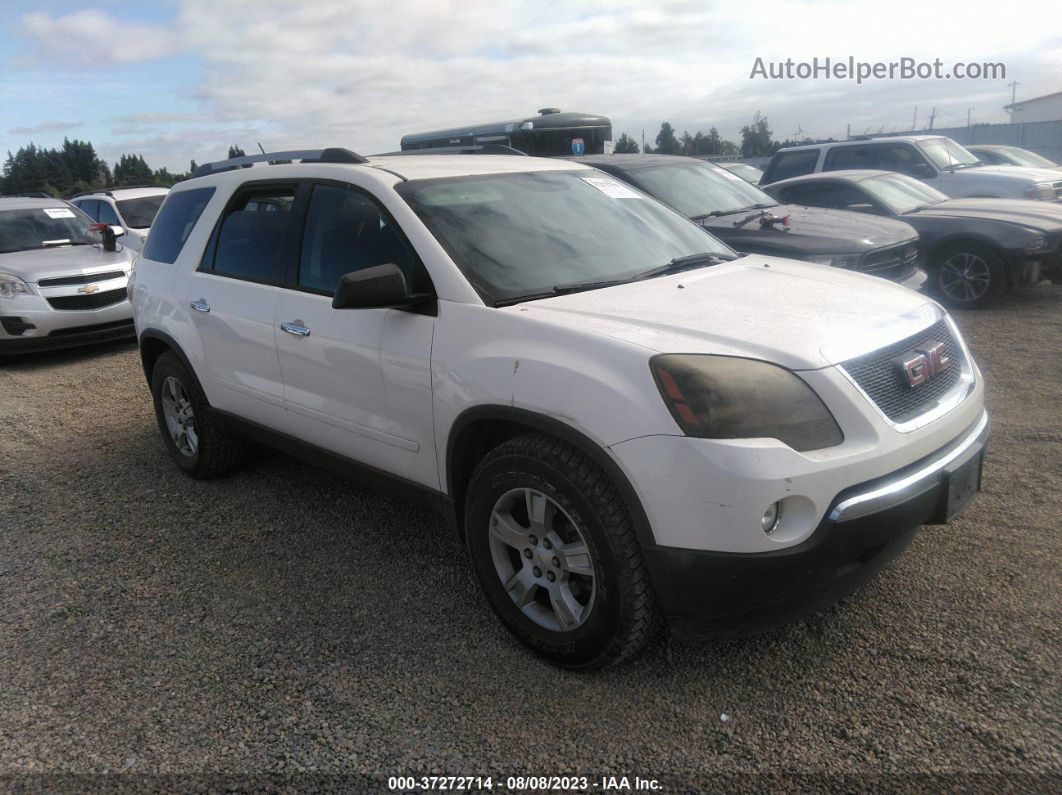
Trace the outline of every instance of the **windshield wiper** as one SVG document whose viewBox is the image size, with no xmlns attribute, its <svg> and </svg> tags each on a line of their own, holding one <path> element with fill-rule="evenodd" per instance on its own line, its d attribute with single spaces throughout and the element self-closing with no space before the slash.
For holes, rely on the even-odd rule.
<svg viewBox="0 0 1062 795">
<path fill-rule="evenodd" d="M 753 210 L 766 209 L 770 207 L 777 206 L 777 204 L 772 204 L 756 203 L 748 206 L 724 210 L 717 210 L 698 215 L 692 216 L 690 220 L 703 220 L 710 217 L 717 217 Z"/>
<path fill-rule="evenodd" d="M 719 264 L 720 262 L 733 261 L 736 257 L 716 252 L 703 252 L 673 259 L 664 265 L 653 268 L 636 275 L 629 281 L 637 281 L 670 274 L 705 266 Z"/>
</svg>

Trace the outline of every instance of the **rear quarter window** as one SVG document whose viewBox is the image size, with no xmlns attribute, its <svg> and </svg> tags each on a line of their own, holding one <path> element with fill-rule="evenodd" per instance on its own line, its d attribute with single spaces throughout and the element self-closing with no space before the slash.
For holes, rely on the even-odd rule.
<svg viewBox="0 0 1062 795">
<path fill-rule="evenodd" d="M 192 230 L 215 191 L 215 187 L 205 187 L 171 193 L 160 210 L 151 228 L 143 254 L 145 259 L 171 264 L 175 262 Z"/>
<path fill-rule="evenodd" d="M 777 181 L 814 172 L 819 155 L 819 149 L 801 150 L 787 152 L 780 152 L 775 155 L 762 179 L 760 184 L 766 184 Z"/>
</svg>

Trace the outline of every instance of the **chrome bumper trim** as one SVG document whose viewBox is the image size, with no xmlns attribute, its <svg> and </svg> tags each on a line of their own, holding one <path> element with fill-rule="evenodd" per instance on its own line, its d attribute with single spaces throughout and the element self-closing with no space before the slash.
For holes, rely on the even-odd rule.
<svg viewBox="0 0 1062 795">
<path fill-rule="evenodd" d="M 850 497 L 837 504 L 828 517 L 835 522 L 843 522 L 863 517 L 895 506 L 900 504 L 919 491 L 918 487 L 938 478 L 944 467 L 965 453 L 978 439 L 988 425 L 988 414 L 983 411 L 976 425 L 958 445 L 946 453 L 924 465 L 915 472 L 861 494 Z"/>
</svg>

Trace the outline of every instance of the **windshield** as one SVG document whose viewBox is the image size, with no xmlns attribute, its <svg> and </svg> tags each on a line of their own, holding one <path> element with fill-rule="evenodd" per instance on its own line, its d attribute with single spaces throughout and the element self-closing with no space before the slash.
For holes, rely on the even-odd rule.
<svg viewBox="0 0 1062 795">
<path fill-rule="evenodd" d="M 735 174 L 704 164 L 680 162 L 679 163 L 633 169 L 629 172 L 630 178 L 646 191 L 670 205 L 689 218 L 699 218 L 713 213 L 724 214 L 750 208 L 755 205 L 774 206 L 777 202 L 761 190 Z"/>
<path fill-rule="evenodd" d="M 754 185 L 758 184 L 763 175 L 763 170 L 750 165 L 742 163 L 737 163 L 733 164 L 722 164 L 719 166 L 737 175 Z"/>
<path fill-rule="evenodd" d="M 900 214 L 922 207 L 935 204 L 948 199 L 947 195 L 919 181 L 905 175 L 897 174 L 889 174 L 860 180 L 859 185 L 881 203 L 886 205 L 894 212 Z"/>
<path fill-rule="evenodd" d="M 1027 167 L 1046 168 L 1056 168 L 1056 164 L 1048 159 L 1028 150 L 1023 149 L 1016 147 L 1006 147 L 999 151 L 1013 164 Z"/>
<path fill-rule="evenodd" d="M 143 229 L 149 228 L 167 194 L 156 195 L 117 201 L 117 207 L 127 226 L 132 228 Z"/>
<path fill-rule="evenodd" d="M 0 254 L 65 245 L 88 245 L 96 242 L 92 232 L 90 219 L 81 211 L 67 206 L 21 209 L 0 211 Z"/>
<path fill-rule="evenodd" d="M 981 161 L 972 153 L 949 138 L 937 138 L 918 142 L 918 146 L 938 169 L 942 169 L 954 167 L 961 168 L 983 165 Z"/>
<path fill-rule="evenodd" d="M 570 285 L 626 279 L 690 254 L 715 253 L 732 258 L 733 252 L 722 243 L 656 201 L 599 172 L 582 170 L 573 172 L 548 171 L 409 181 L 396 188 L 445 248 L 474 287 L 490 302 L 509 301 Z"/>
</svg>

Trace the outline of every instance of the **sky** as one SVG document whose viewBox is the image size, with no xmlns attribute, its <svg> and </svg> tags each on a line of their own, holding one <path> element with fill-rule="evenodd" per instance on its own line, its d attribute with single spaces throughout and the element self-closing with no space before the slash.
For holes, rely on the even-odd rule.
<svg viewBox="0 0 1062 795">
<path fill-rule="evenodd" d="M 0 0 L 0 154 L 30 143 L 56 147 L 66 137 L 89 140 L 111 164 L 123 153 L 142 154 L 151 166 L 184 172 L 193 158 L 200 163 L 224 158 L 229 144 L 270 151 L 337 145 L 368 154 L 396 149 L 404 133 L 530 116 L 545 106 L 609 116 L 617 138 L 622 132 L 652 140 L 664 120 L 690 133 L 716 126 L 724 138 L 740 141 L 739 129 L 759 113 L 767 118 L 775 138 L 824 137 L 910 129 L 913 117 L 924 127 L 935 107 L 935 127 L 1005 121 L 1015 79 L 1018 101 L 1062 90 L 1062 16 L 1046 1 L 1011 0 L 1004 3 L 849 0 L 601 2 L 438 0 L 123 0 L 31 2 Z M 767 80 L 749 77 L 757 58 L 768 61 L 853 58 L 860 61 L 942 60 L 947 71 L 954 62 L 1002 62 L 1007 77 L 987 80 Z"/>
</svg>

